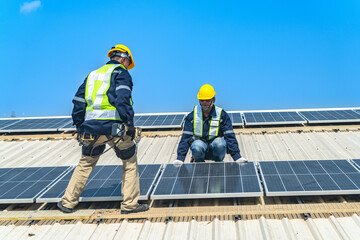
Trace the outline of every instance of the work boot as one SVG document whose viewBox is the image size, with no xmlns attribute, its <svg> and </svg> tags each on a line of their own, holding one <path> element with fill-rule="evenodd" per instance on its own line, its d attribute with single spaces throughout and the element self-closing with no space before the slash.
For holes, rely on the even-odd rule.
<svg viewBox="0 0 360 240">
<path fill-rule="evenodd" d="M 149 205 L 147 204 L 138 204 L 138 206 L 133 210 L 125 211 L 127 210 L 121 210 L 121 214 L 128 214 L 147 211 L 149 210 Z"/>
<path fill-rule="evenodd" d="M 70 208 L 64 207 L 62 203 L 62 201 L 61 201 L 57 203 L 57 207 L 64 213 L 71 213 L 75 212 L 75 210 Z"/>
</svg>

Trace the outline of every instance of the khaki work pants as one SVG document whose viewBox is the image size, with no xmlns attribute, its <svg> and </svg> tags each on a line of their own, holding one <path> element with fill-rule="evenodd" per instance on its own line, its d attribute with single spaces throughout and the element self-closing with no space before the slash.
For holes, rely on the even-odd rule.
<svg viewBox="0 0 360 240">
<path fill-rule="evenodd" d="M 96 165 L 101 154 L 97 156 L 88 156 L 82 155 L 82 156 L 70 180 L 64 195 L 62 198 L 62 202 L 63 206 L 73 209 L 79 202 L 79 198 L 84 189 L 89 176 Z M 132 211 L 138 206 L 138 200 L 140 196 L 139 176 L 136 153 L 136 151 L 133 156 L 128 159 L 122 159 L 123 164 L 122 169 L 123 172 L 122 177 L 121 193 L 123 197 L 123 201 L 121 204 L 121 210 Z M 115 144 L 118 149 L 123 150 L 132 147 L 134 143 L 129 136 L 125 135 L 123 141 L 116 137 L 109 141 L 106 136 L 100 136 L 95 143 L 93 147 L 109 144 L 114 149 Z M 85 141 L 85 144 L 89 144 L 89 141 Z"/>
</svg>

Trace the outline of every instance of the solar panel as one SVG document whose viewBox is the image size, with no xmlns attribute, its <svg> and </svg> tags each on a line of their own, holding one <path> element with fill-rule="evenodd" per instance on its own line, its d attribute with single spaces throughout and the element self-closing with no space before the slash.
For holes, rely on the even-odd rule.
<svg viewBox="0 0 360 240">
<path fill-rule="evenodd" d="M 176 167 L 172 164 L 168 164 L 162 173 L 151 196 L 151 199 L 184 199 L 207 198 L 243 197 L 252 197 L 263 196 L 259 179 L 253 162 L 249 162 L 245 164 L 238 164 L 234 162 L 224 163 L 214 163 L 198 163 L 184 164 L 180 167 Z"/>
<path fill-rule="evenodd" d="M 359 169 L 360 169 L 360 159 L 352 159 L 352 160 Z"/>
<path fill-rule="evenodd" d="M 72 124 L 74 123 L 71 121 L 70 122 L 59 128 L 58 131 L 72 131 L 76 130 L 76 126 Z"/>
<path fill-rule="evenodd" d="M 360 172 L 346 160 L 307 160 L 305 161 L 260 161 L 259 164 L 261 175 L 264 182 L 266 196 L 290 196 L 313 195 L 329 195 L 352 194 L 360 194 Z"/>
<path fill-rule="evenodd" d="M 122 165 L 100 165 L 95 167 L 90 176 L 83 192 L 79 200 L 80 202 L 97 201 L 118 201 L 122 200 L 121 192 L 122 170 Z M 161 165 L 159 164 L 151 164 L 147 165 L 139 165 L 140 187 L 140 200 L 147 200 L 152 189 L 153 185 L 159 174 Z M 36 199 L 36 202 L 40 203 L 45 202 L 59 202 L 64 193 L 73 172 L 72 170 L 61 179 L 46 192 Z"/>
<path fill-rule="evenodd" d="M 229 116 L 232 122 L 233 126 L 240 126 L 244 125 L 244 123 L 240 112 L 231 112 L 233 113 L 228 113 Z"/>
<path fill-rule="evenodd" d="M 134 118 L 134 125 L 145 129 L 158 128 L 180 128 L 185 117 L 185 114 L 166 114 L 164 115 L 135 115 Z"/>
<path fill-rule="evenodd" d="M 33 203 L 36 197 L 41 193 L 57 179 L 63 175 L 70 167 L 31 167 L 29 168 L 0 168 L 0 203 Z"/>
<path fill-rule="evenodd" d="M 0 129 L 2 129 L 2 128 L 10 126 L 16 123 L 17 122 L 21 121 L 23 119 L 1 119 L 0 122 Z"/>
<path fill-rule="evenodd" d="M 24 119 L 13 124 L 7 126 L 1 129 L 0 132 L 27 132 L 48 131 L 56 131 L 63 126 L 71 122 L 71 118 L 69 117 L 65 117 L 61 118 L 38 118 Z"/>
<path fill-rule="evenodd" d="M 326 111 L 300 111 L 299 113 L 307 119 L 308 123 L 327 123 L 346 122 L 360 122 L 360 114 L 357 113 L 351 110 L 328 110 Z"/>
<path fill-rule="evenodd" d="M 306 122 L 297 112 L 293 112 L 289 111 L 287 112 L 245 112 L 243 113 L 246 125 L 271 125 L 290 124 L 299 124 L 306 123 Z"/>
</svg>

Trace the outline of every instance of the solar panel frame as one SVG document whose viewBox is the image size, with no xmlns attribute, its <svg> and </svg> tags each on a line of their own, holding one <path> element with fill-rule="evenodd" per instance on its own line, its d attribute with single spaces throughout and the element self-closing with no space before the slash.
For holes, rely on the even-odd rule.
<svg viewBox="0 0 360 240">
<path fill-rule="evenodd" d="M 136 114 L 134 117 L 134 124 L 136 127 L 140 127 L 143 129 L 152 129 L 177 128 L 181 128 L 183 123 L 186 116 L 186 114 L 184 113 L 166 113 L 162 114 Z"/>
<path fill-rule="evenodd" d="M 258 161 L 260 174 L 263 181 L 265 196 L 301 196 L 324 195 L 360 194 L 360 171 L 353 166 L 348 160 L 294 160 L 292 161 Z M 342 189 L 340 185 L 346 181 L 356 187 L 356 189 L 344 189 L 346 186 Z M 301 187 L 302 189 L 288 191 L 287 188 L 292 188 L 291 182 L 297 180 L 297 185 Z M 276 167 L 275 164 L 279 165 L 282 163 L 288 163 L 291 168 L 292 174 L 289 169 L 283 166 L 280 170 L 282 173 L 279 172 L 279 168 Z M 343 172 L 339 165 L 344 163 L 350 172 L 347 173 Z M 274 165 L 274 169 L 265 168 L 263 164 L 268 164 L 268 166 Z M 299 165 L 299 168 L 294 169 L 290 164 Z M 332 188 L 331 183 L 335 188 L 335 184 L 338 189 L 323 189 L 326 188 Z M 275 188 L 278 187 L 278 190 L 271 191 L 269 188 Z M 273 184 L 275 181 L 280 185 Z M 309 168 L 310 164 L 313 168 Z M 310 190 L 305 190 L 306 187 Z M 306 166 L 301 168 L 302 165 Z M 337 179 L 334 180 L 335 176 Z"/>
<path fill-rule="evenodd" d="M 30 118 L 20 119 L 22 120 L 15 123 L 0 129 L 0 132 L 51 132 L 58 131 L 58 129 L 66 125 L 70 122 L 71 122 L 71 118 L 69 117 L 51 117 L 47 118 Z M 36 126 L 32 127 L 31 126 L 32 124 Z M 29 127 L 26 126 L 28 125 Z"/>
<path fill-rule="evenodd" d="M 221 162 L 219 163 L 215 162 L 213 163 L 196 163 L 184 164 L 176 171 L 175 167 L 171 164 L 167 164 L 162 172 L 150 197 L 150 199 L 158 200 L 163 199 L 188 199 L 211 198 L 222 198 L 245 197 L 258 197 L 263 196 L 263 192 L 259 177 L 254 162 L 250 162 L 243 164 L 238 164 L 234 162 Z M 242 170 L 241 171 L 242 166 L 245 169 L 246 164 L 250 164 L 248 168 L 252 169 L 255 174 L 243 175 L 241 174 Z M 229 188 L 233 188 L 240 189 L 240 187 L 227 185 L 227 182 L 232 182 L 241 182 L 241 191 L 233 192 Z M 224 164 L 224 175 L 219 176 L 217 172 L 218 164 Z M 188 185 L 186 189 L 188 193 L 183 194 L 175 188 L 175 185 L 181 185 L 178 187 L 184 187 L 184 185 Z M 207 193 L 199 193 L 198 189 L 193 188 L 194 184 L 203 188 L 206 183 L 206 189 Z M 160 192 L 164 184 L 164 189 L 172 188 L 170 194 L 158 194 L 158 188 Z M 250 191 L 244 192 L 244 186 L 247 188 L 255 187 L 258 191 Z M 206 168 L 207 165 L 209 169 L 208 172 L 213 171 L 215 175 L 207 175 L 203 168 Z M 244 182 L 249 182 L 250 178 L 257 181 L 255 183 L 251 181 L 255 185 L 244 185 Z M 237 168 L 229 167 L 230 166 L 239 166 L 239 175 L 237 175 L 233 171 Z M 227 175 L 225 171 L 233 172 L 235 175 Z M 217 192 L 218 188 L 223 187 L 224 192 Z M 193 166 L 194 170 L 190 170 L 191 174 L 186 174 Z M 224 179 L 223 183 L 218 181 Z M 173 177 L 175 173 L 177 177 Z M 185 175 L 185 177 L 177 175 Z M 196 176 L 193 175 L 197 172 Z M 202 166 L 197 169 L 198 166 Z"/>
<path fill-rule="evenodd" d="M 33 167 L 11 168 L 0 168 L 0 190 L 1 188 L 0 197 L 0 204 L 21 203 L 34 203 L 36 198 L 50 187 L 59 179 L 65 175 L 72 168 L 68 166 L 64 166 L 60 167 Z M 13 177 L 9 176 L 13 172 L 16 174 Z M 8 181 L 1 181 L 4 177 Z M 40 179 L 35 178 L 39 177 Z"/>
<path fill-rule="evenodd" d="M 7 127 L 12 126 L 12 125 L 17 123 L 18 122 L 24 120 L 22 119 L 0 119 L 0 130 Z"/>
<path fill-rule="evenodd" d="M 242 126 L 244 125 L 244 121 L 242 115 L 242 113 L 240 112 L 231 111 L 227 112 L 231 120 L 233 126 Z"/>
<path fill-rule="evenodd" d="M 351 160 L 355 166 L 359 169 L 360 169 L 360 159 L 351 159 Z"/>
<path fill-rule="evenodd" d="M 97 165 L 94 169 L 89 178 L 84 190 L 79 199 L 79 202 L 104 201 L 122 201 L 121 190 L 121 177 L 114 177 L 115 171 L 119 170 L 122 176 L 122 165 Z M 139 164 L 140 192 L 140 196 L 139 200 L 148 200 L 152 189 L 160 173 L 162 168 L 162 164 Z M 70 171 L 69 173 L 65 175 L 54 184 L 46 191 L 36 198 L 36 203 L 52 202 L 56 202 L 60 201 L 65 191 L 69 181 L 74 171 Z M 105 188 L 107 182 L 117 184 L 111 192 L 114 196 L 103 196 L 95 195 L 100 191 L 108 191 Z M 105 168 L 112 169 L 114 170 L 109 174 L 107 179 L 96 178 L 96 175 Z M 156 171 L 152 173 L 153 177 L 146 177 L 145 173 L 150 165 L 150 168 L 154 167 Z M 92 190 L 97 191 L 92 195 L 90 194 Z M 118 190 L 120 194 L 114 195 Z M 144 188 L 144 183 L 147 185 Z"/>
<path fill-rule="evenodd" d="M 309 124 L 316 123 L 314 124 L 321 123 L 337 123 L 356 122 L 360 122 L 360 114 L 355 111 L 349 109 L 345 109 L 343 110 L 324 110 L 302 111 L 298 111 L 298 113 L 304 117 L 307 121 Z M 345 116 L 353 116 L 353 118 L 347 117 Z"/>
<path fill-rule="evenodd" d="M 276 111 L 269 112 L 263 111 L 264 112 L 258 111 L 256 112 L 243 112 L 243 116 L 245 121 L 245 125 L 281 125 L 302 124 L 307 123 L 307 121 L 299 114 L 295 111 L 280 111 L 276 112 Z"/>
</svg>

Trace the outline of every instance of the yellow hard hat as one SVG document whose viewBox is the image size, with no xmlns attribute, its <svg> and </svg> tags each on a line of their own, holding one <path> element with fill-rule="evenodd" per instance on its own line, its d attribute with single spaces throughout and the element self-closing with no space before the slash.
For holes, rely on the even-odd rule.
<svg viewBox="0 0 360 240">
<path fill-rule="evenodd" d="M 211 85 L 207 84 L 206 84 L 202 86 L 199 91 L 197 95 L 197 98 L 200 100 L 208 100 L 213 98 L 216 94 L 216 93 L 214 89 Z"/>
<path fill-rule="evenodd" d="M 110 59 L 111 55 L 111 53 L 115 51 L 119 51 L 125 53 L 130 57 L 131 61 L 130 66 L 129 64 L 128 70 L 133 68 L 135 66 L 132 54 L 129 48 L 124 45 L 120 44 L 118 44 L 116 45 L 109 50 L 107 55 Z"/>
</svg>

